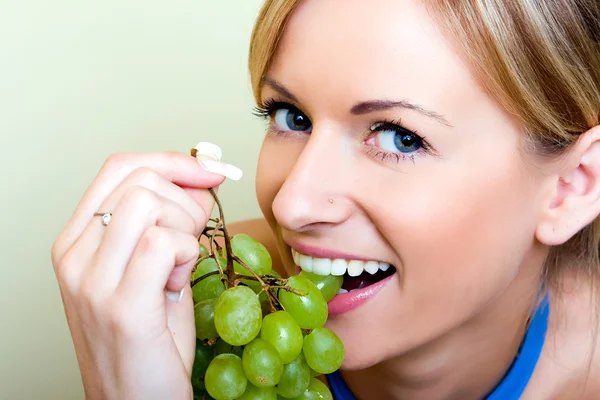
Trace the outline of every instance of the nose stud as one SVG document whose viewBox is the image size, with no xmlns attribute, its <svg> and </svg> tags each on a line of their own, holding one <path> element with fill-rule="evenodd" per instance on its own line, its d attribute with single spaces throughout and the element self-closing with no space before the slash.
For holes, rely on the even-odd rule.
<svg viewBox="0 0 600 400">
<path fill-rule="evenodd" d="M 331 205 L 332 204 L 334 203 L 334 200 L 331 198 L 329 198 L 328 201 Z"/>
</svg>

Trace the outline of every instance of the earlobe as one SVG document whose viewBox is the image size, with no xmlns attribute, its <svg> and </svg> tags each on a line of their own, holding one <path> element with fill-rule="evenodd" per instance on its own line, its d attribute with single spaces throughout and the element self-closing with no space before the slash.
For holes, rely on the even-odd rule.
<svg viewBox="0 0 600 400">
<path fill-rule="evenodd" d="M 562 245 L 578 232 L 597 218 L 600 213 L 600 127 L 598 126 L 581 135 L 577 143 L 569 150 L 565 158 L 565 167 L 556 176 L 553 197 L 544 211 L 542 217 L 537 226 L 536 236 L 539 241 L 550 246 Z"/>
</svg>

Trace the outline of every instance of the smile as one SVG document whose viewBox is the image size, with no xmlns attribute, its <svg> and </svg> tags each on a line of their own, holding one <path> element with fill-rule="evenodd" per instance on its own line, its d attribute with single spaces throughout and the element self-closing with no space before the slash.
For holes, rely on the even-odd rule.
<svg viewBox="0 0 600 400">
<path fill-rule="evenodd" d="M 326 275 L 343 276 L 344 282 L 337 296 L 328 303 L 330 316 L 344 314 L 359 307 L 378 293 L 391 279 L 395 274 L 396 268 L 388 263 L 370 260 L 360 260 L 336 258 L 324 258 L 303 254 L 292 248 L 293 262 L 304 271 L 320 275 Z"/>
</svg>

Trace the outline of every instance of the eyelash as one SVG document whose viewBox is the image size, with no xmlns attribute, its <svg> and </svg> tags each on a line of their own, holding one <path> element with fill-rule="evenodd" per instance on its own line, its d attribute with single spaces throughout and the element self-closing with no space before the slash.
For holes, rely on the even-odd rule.
<svg viewBox="0 0 600 400">
<path fill-rule="evenodd" d="M 270 122 L 267 132 L 267 136 L 270 136 L 286 138 L 297 138 L 303 133 L 297 132 L 282 130 L 276 127 L 272 118 L 277 111 L 281 109 L 287 109 L 294 113 L 305 114 L 295 106 L 289 103 L 276 100 L 272 98 L 266 100 L 254 107 L 253 114 L 259 118 Z"/>
<path fill-rule="evenodd" d="M 382 149 L 376 146 L 368 145 L 366 151 L 368 155 L 385 162 L 393 162 L 398 163 L 401 161 L 410 161 L 415 162 L 416 155 L 420 152 L 424 152 L 426 154 L 434 155 L 435 153 L 430 144 L 426 141 L 424 136 L 422 136 L 415 130 L 409 129 L 403 126 L 401 120 L 389 120 L 385 119 L 372 125 L 369 129 L 369 138 L 372 134 L 387 131 L 394 131 L 398 133 L 406 132 L 412 135 L 419 140 L 421 147 L 416 151 L 410 154 L 389 152 Z"/>
<path fill-rule="evenodd" d="M 268 120 L 275 112 L 281 109 L 288 109 L 291 111 L 300 113 L 304 114 L 296 107 L 288 103 L 279 101 L 272 99 L 268 99 L 254 107 L 253 114 L 258 117 L 262 119 Z"/>
<path fill-rule="evenodd" d="M 372 145 L 366 145 L 365 153 L 370 156 L 383 162 L 389 162 L 398 163 L 401 161 L 410 161 L 415 162 L 415 157 L 418 152 L 434 155 L 436 153 L 423 136 L 419 135 L 416 131 L 406 128 L 402 124 L 401 120 L 383 120 L 373 124 L 369 127 L 369 137 L 373 134 L 378 132 L 389 131 L 406 132 L 415 136 L 421 143 L 421 148 L 414 153 L 409 154 L 388 152 Z M 276 111 L 282 109 L 287 109 L 293 112 L 305 114 L 296 107 L 286 102 L 278 101 L 272 98 L 266 100 L 254 107 L 253 114 L 260 118 L 268 121 Z M 289 133 L 278 129 L 274 134 L 280 136 L 285 136 Z"/>
</svg>

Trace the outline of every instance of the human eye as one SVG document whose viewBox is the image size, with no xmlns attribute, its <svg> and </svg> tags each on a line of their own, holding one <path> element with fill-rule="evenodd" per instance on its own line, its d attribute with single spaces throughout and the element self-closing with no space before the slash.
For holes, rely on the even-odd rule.
<svg viewBox="0 0 600 400">
<path fill-rule="evenodd" d="M 368 154 L 383 161 L 389 161 L 398 162 L 404 160 L 410 160 L 414 161 L 416 156 L 421 153 L 432 153 L 433 148 L 416 132 L 408 129 L 402 126 L 400 122 L 390 121 L 373 124 L 369 129 L 368 137 L 365 141 Z"/>
<path fill-rule="evenodd" d="M 271 128 L 276 134 L 297 133 L 310 133 L 312 129 L 312 124 L 309 118 L 301 111 L 296 107 L 288 103 L 269 100 L 259 105 L 255 109 L 255 115 L 270 121 Z"/>
</svg>

